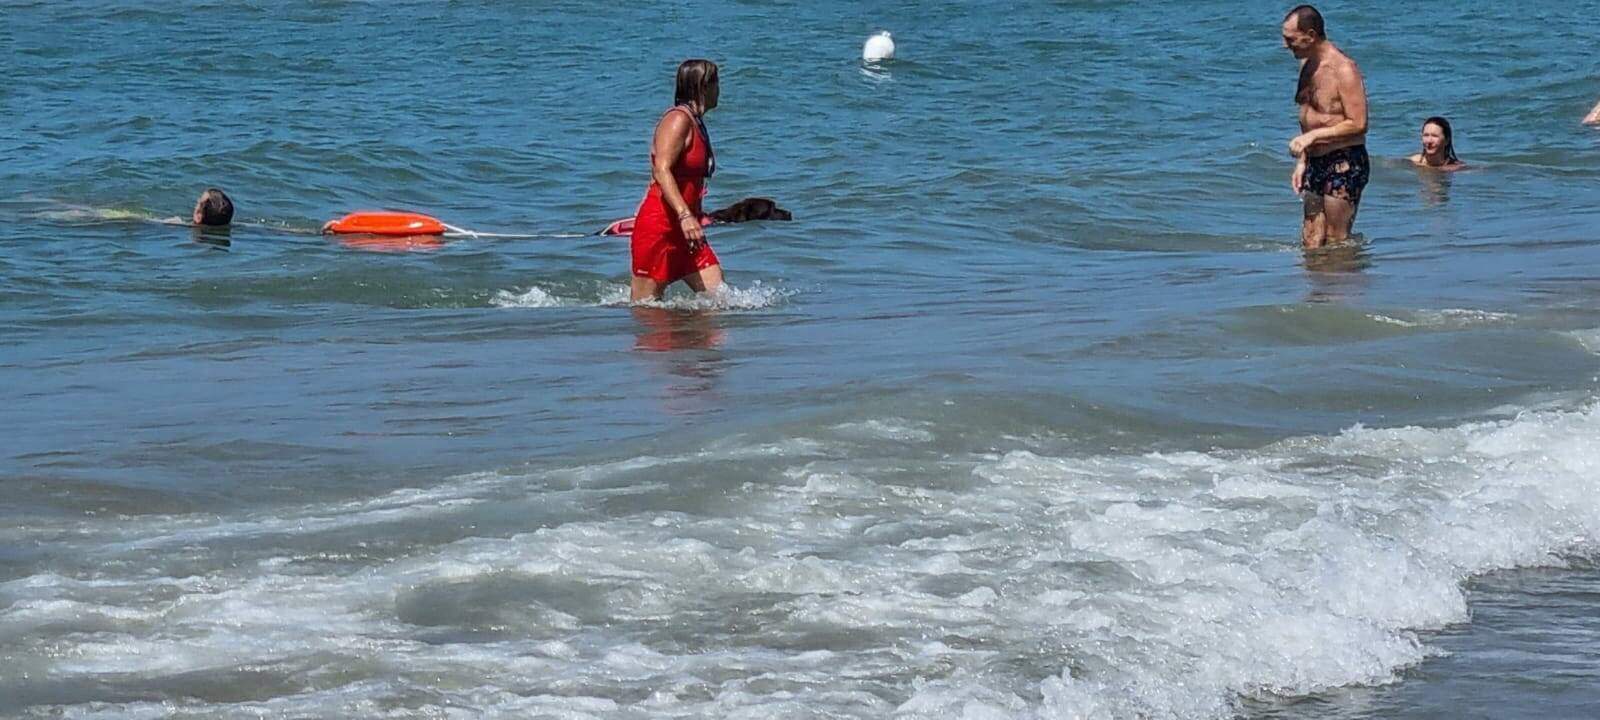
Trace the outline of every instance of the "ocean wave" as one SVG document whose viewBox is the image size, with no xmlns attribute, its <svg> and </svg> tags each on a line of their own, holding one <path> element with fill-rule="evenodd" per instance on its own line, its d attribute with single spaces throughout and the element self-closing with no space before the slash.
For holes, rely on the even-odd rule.
<svg viewBox="0 0 1600 720">
<path fill-rule="evenodd" d="M 963 459 L 909 460 L 903 454 L 932 440 L 933 428 L 911 417 L 874 417 L 817 427 L 818 436 L 764 444 L 725 442 L 677 454 L 546 470 L 479 474 L 376 498 L 241 518 L 153 517 L 63 534 L 106 561 L 93 579 L 45 573 L 0 584 L 0 637 L 12 638 L 19 666 L 107 701 L 51 708 L 76 717 L 134 716 L 155 706 L 115 700 L 120 684 L 170 687 L 188 699 L 160 705 L 180 715 L 271 710 L 331 718 L 349 707 L 469 708 L 488 715 L 535 711 L 613 716 L 648 698 L 652 714 L 674 717 L 773 715 L 795 706 L 855 717 L 1223 718 L 1243 701 L 1309 694 L 1344 685 L 1386 683 L 1432 654 L 1418 631 L 1467 621 L 1466 579 L 1495 569 L 1553 565 L 1600 548 L 1600 456 L 1593 449 L 1600 408 L 1577 408 L 1528 411 L 1510 419 L 1445 427 L 1352 428 L 1335 436 L 1293 438 L 1253 450 L 1066 456 L 1016 448 Z M 286 687 L 263 699 L 211 700 L 182 688 L 245 672 L 281 676 Z M 171 572 L 208 553 L 245 553 L 249 557 L 202 574 Z M 386 555 L 369 553 L 427 528 L 463 528 L 433 544 L 401 544 Z M 169 573 L 119 573 L 151 561 Z M 510 518 L 547 517 L 535 530 Z"/>
</svg>

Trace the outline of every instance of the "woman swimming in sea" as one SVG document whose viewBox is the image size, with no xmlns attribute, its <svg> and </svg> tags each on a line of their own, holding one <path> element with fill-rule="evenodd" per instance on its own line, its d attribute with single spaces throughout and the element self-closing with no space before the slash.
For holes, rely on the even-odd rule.
<svg viewBox="0 0 1600 720">
<path fill-rule="evenodd" d="M 1423 124 L 1421 138 L 1421 152 L 1410 157 L 1410 161 L 1415 165 L 1443 171 L 1456 171 L 1468 167 L 1457 157 L 1453 143 L 1453 130 L 1448 120 L 1438 115 L 1427 119 Z"/>
</svg>

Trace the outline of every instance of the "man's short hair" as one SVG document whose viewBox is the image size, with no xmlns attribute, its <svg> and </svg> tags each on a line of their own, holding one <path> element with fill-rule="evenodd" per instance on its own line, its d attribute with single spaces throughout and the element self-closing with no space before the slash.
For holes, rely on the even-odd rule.
<svg viewBox="0 0 1600 720">
<path fill-rule="evenodd" d="M 1296 29 L 1303 32 L 1310 31 L 1315 32 L 1318 38 L 1327 38 L 1323 16 L 1319 11 L 1311 5 L 1303 4 L 1294 8 L 1286 14 L 1285 21 L 1294 17 Z"/>
<path fill-rule="evenodd" d="M 204 192 L 200 205 L 200 224 L 210 226 L 222 226 L 230 224 L 234 214 L 234 207 L 232 202 L 222 190 L 215 188 L 209 188 Z"/>
</svg>

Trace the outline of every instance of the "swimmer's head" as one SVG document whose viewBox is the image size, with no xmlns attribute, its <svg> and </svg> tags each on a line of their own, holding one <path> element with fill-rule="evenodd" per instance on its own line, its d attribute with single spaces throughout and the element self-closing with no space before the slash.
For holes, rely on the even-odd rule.
<svg viewBox="0 0 1600 720">
<path fill-rule="evenodd" d="M 702 114 L 717 107 L 720 94 L 718 67 L 714 62 L 702 59 L 689 59 L 680 64 L 676 76 L 675 105 L 688 105 L 695 114 Z"/>
<path fill-rule="evenodd" d="M 217 188 L 208 188 L 200 196 L 193 211 L 192 218 L 195 225 L 212 226 L 225 226 L 230 224 L 234 213 L 233 203 L 223 191 Z"/>
<path fill-rule="evenodd" d="M 1450 123 L 1445 117 L 1435 116 L 1425 120 L 1422 129 L 1421 144 L 1424 155 L 1430 157 L 1444 157 L 1448 163 L 1454 164 L 1460 162 L 1455 152 L 1453 144 L 1453 131 Z"/>
<path fill-rule="evenodd" d="M 1291 10 L 1285 17 L 1282 28 L 1284 46 L 1298 58 L 1308 57 L 1312 49 L 1320 42 L 1326 39 L 1325 25 L 1322 15 L 1312 5 L 1300 5 Z"/>
</svg>

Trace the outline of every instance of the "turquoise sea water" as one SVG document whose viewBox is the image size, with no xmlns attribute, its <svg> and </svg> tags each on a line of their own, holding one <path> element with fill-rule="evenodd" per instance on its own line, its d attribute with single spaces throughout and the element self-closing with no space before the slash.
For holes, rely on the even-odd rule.
<svg viewBox="0 0 1600 720">
<path fill-rule="evenodd" d="M 1477 7 L 1357 2 L 1324 5 L 1331 34 L 1363 67 L 1372 108 L 1373 179 L 1361 207 L 1359 252 L 1304 258 L 1297 248 L 1299 202 L 1288 186 L 1295 66 L 1277 34 L 1284 7 L 1269 3 L 973 2 L 959 3 L 7 3 L 7 67 L 0 88 L 0 467 L 0 717 L 73 717 L 1582 717 L 1595 705 L 1600 475 L 1600 133 L 1577 122 L 1600 95 L 1588 1 Z M 457 241 L 397 253 L 309 233 L 349 209 L 412 208 L 479 231 L 552 235 L 589 232 L 633 210 L 647 182 L 647 138 L 683 57 L 722 64 L 723 105 L 707 118 L 720 160 L 710 204 L 770 195 L 797 221 L 717 228 L 711 235 L 734 289 L 715 304 L 675 294 L 667 308 L 628 309 L 626 241 L 591 236 Z M 1471 171 L 1443 177 L 1407 167 L 1422 117 L 1448 115 Z M 242 221 L 224 236 L 150 221 L 184 214 L 210 184 L 233 195 Z M 859 43 L 880 27 L 894 31 L 900 59 L 864 68 Z"/>
</svg>

